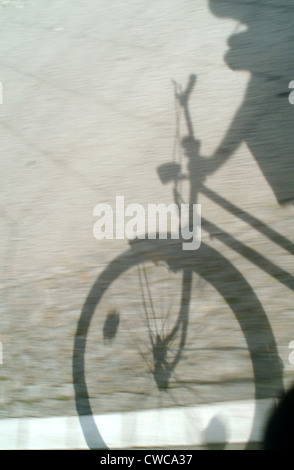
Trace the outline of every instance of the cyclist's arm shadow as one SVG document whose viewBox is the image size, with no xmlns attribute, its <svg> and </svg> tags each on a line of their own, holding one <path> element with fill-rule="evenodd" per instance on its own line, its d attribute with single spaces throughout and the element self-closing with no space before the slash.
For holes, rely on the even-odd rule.
<svg viewBox="0 0 294 470">
<path fill-rule="evenodd" d="M 255 159 L 263 175 L 273 192 L 278 204 L 282 205 L 294 200 L 294 136 L 293 132 L 294 124 L 294 111 L 289 102 L 289 84 L 294 78 L 293 64 L 294 40 L 293 34 L 294 20 L 294 5 L 289 0 L 264 0 L 260 2 L 234 2 L 223 0 L 209 0 L 209 6 L 212 13 L 219 18 L 230 18 L 242 23 L 248 29 L 234 32 L 228 39 L 228 48 L 224 59 L 229 68 L 237 74 L 243 71 L 250 72 L 250 77 L 243 101 L 237 112 L 224 138 L 213 156 L 209 161 L 211 174 L 231 157 L 242 142 L 246 143 L 250 152 Z"/>
</svg>

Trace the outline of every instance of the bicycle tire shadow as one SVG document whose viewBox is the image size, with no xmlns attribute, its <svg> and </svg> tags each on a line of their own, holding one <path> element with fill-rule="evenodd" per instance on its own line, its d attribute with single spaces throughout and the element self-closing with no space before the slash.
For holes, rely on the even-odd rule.
<svg viewBox="0 0 294 470">
<path fill-rule="evenodd" d="M 215 287 L 230 308 L 238 322 L 245 338 L 252 362 L 255 385 L 255 397 L 257 401 L 264 398 L 275 397 L 280 394 L 283 389 L 283 366 L 279 356 L 274 336 L 269 322 L 262 306 L 253 290 L 242 275 L 225 257 L 209 246 L 204 243 L 192 256 L 190 252 L 183 252 L 181 242 L 173 240 L 138 240 L 131 243 L 130 249 L 108 265 L 96 281 L 89 294 L 82 310 L 75 338 L 73 361 L 73 379 L 75 391 L 76 407 L 87 444 L 91 449 L 108 448 L 98 428 L 93 415 L 87 385 L 87 380 L 85 374 L 85 354 L 87 337 L 91 321 L 101 298 L 115 279 L 120 276 L 131 267 L 145 260 L 149 260 L 155 263 L 159 260 L 165 260 L 172 271 L 195 272 Z M 185 347 L 185 336 L 188 326 L 188 314 L 183 319 L 184 323 L 182 327 L 184 332 L 177 355 L 177 361 L 173 364 L 164 365 L 164 381 L 159 377 L 158 383 L 160 388 L 168 388 L 168 378 L 180 359 Z M 184 300 L 185 312 L 187 312 L 189 305 L 189 290 Z M 236 288 L 239 294 L 239 301 L 232 295 L 232 284 Z M 161 370 L 158 366 L 155 372 L 160 376 Z M 252 432 L 254 432 L 255 424 L 253 419 Z M 258 405 L 255 413 L 258 420 Z M 164 387 L 160 386 L 164 382 Z"/>
</svg>

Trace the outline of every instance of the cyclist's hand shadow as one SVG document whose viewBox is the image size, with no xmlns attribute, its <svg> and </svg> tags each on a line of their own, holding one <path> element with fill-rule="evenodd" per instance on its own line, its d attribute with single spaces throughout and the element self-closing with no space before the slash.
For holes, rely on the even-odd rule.
<svg viewBox="0 0 294 470">
<path fill-rule="evenodd" d="M 188 160 L 187 171 L 188 169 L 188 174 L 186 175 L 186 179 L 190 179 L 192 185 L 199 187 L 204 183 L 208 176 L 214 172 L 214 167 L 213 160 L 210 158 L 201 157 L 200 152 L 200 141 L 191 136 L 187 136 L 182 139 L 182 145 L 184 153 Z"/>
</svg>

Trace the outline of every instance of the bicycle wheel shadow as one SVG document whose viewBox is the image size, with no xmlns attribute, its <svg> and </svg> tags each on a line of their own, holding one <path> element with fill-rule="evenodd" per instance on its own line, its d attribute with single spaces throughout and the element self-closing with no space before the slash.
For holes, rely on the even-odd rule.
<svg viewBox="0 0 294 470">
<path fill-rule="evenodd" d="M 89 448 L 94 449 L 106 449 L 107 445 L 103 439 L 92 411 L 85 372 L 85 354 L 87 337 L 92 319 L 101 299 L 110 285 L 130 268 L 147 260 L 155 263 L 159 260 L 165 261 L 171 270 L 177 272 L 195 272 L 213 286 L 224 299 L 238 322 L 244 336 L 251 359 L 253 370 L 256 401 L 257 405 L 252 427 L 252 437 L 255 433 L 256 423 L 259 417 L 258 401 L 269 397 L 274 398 L 280 394 L 283 389 L 283 366 L 278 354 L 276 343 L 271 327 L 263 308 L 254 291 L 239 271 L 222 255 L 211 247 L 203 243 L 199 249 L 193 253 L 182 250 L 182 244 L 177 240 L 158 240 L 139 240 L 132 242 L 129 250 L 109 264 L 95 282 L 84 304 L 79 321 L 75 338 L 73 361 L 73 379 L 75 391 L 76 407 L 85 439 Z M 182 326 L 183 332 L 175 363 L 167 366 L 164 371 L 164 388 L 168 390 L 168 378 L 180 360 L 185 347 L 185 337 L 188 327 L 188 316 L 185 312 Z M 105 331 L 113 338 L 117 333 L 119 319 L 115 312 L 111 318 L 109 331 L 109 318 L 105 320 L 108 326 Z M 225 437 L 225 430 L 219 421 L 214 420 L 207 431 L 211 434 L 214 428 Z M 190 288 L 187 288 L 183 299 L 184 311 L 187 312 L 190 301 Z M 155 371 L 159 376 L 164 362 L 160 362 L 162 355 L 155 357 L 160 363 Z M 236 302 L 236 295 L 232 295 L 232 285 L 240 298 Z M 163 384 L 162 380 L 158 376 L 158 384 Z M 251 438 L 247 443 L 250 447 Z"/>
</svg>

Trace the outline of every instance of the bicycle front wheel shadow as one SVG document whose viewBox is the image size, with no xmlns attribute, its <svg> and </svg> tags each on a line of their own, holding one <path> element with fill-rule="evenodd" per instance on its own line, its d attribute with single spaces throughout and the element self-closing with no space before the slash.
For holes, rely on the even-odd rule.
<svg viewBox="0 0 294 470">
<path fill-rule="evenodd" d="M 203 243 L 198 251 L 183 251 L 180 242 L 161 240 L 142 240 L 111 262 L 98 278 L 89 293 L 82 310 L 75 338 L 73 361 L 73 374 L 77 410 L 88 448 L 180 448 L 220 442 L 224 444 L 235 439 L 240 427 L 239 403 L 242 417 L 247 412 L 243 432 L 249 442 L 254 441 L 260 418 L 257 404 L 264 399 L 277 396 L 283 388 L 282 370 L 271 328 L 261 304 L 249 284 L 235 267 L 217 251 Z"/>
</svg>

